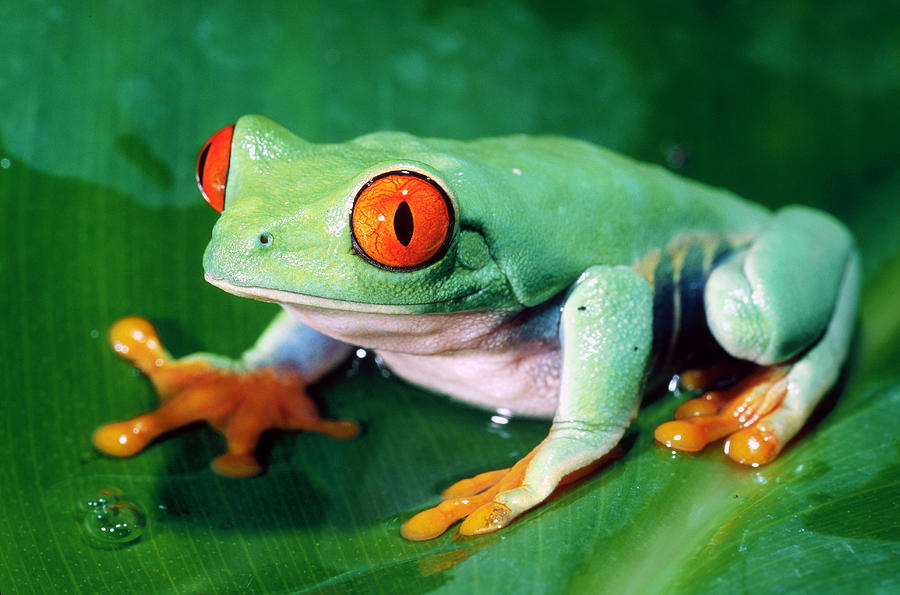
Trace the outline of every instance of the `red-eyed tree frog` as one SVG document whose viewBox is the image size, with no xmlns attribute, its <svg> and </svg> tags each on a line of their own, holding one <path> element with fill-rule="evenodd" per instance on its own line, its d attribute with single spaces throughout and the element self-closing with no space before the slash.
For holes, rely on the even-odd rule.
<svg viewBox="0 0 900 595">
<path fill-rule="evenodd" d="M 847 354 L 857 308 L 860 268 L 854 242 L 845 227 L 825 213 L 797 206 L 771 213 L 724 191 L 706 187 L 582 141 L 555 137 L 514 136 L 466 141 L 423 139 L 396 132 L 374 133 L 340 144 L 312 144 L 261 116 L 245 116 L 213 135 L 200 154 L 196 176 L 205 199 L 221 214 L 203 258 L 206 280 L 232 294 L 281 304 L 284 310 L 239 361 L 201 354 L 173 361 L 143 318 L 123 319 L 111 331 L 115 349 L 149 375 L 163 399 L 158 410 L 98 429 L 93 439 L 100 450 L 119 457 L 133 455 L 162 433 L 203 418 L 225 434 L 228 450 L 212 464 L 222 474 L 241 476 L 261 471 L 254 453 L 260 433 L 269 428 L 314 430 L 347 439 L 359 433 L 355 422 L 322 420 L 303 389 L 346 358 L 354 345 L 374 350 L 397 377 L 482 408 L 553 419 L 548 436 L 512 468 L 484 473 L 450 486 L 441 503 L 408 519 L 401 533 L 410 540 L 433 539 L 461 518 L 460 533 L 470 535 L 496 531 L 546 499 L 560 483 L 596 463 L 618 443 L 638 409 L 643 390 L 679 367 L 699 363 L 716 350 L 753 366 L 744 380 L 726 391 L 713 391 L 680 407 L 674 420 L 657 428 L 656 439 L 669 447 L 695 451 L 724 436 L 727 455 L 753 467 L 771 461 L 798 431 L 822 396 L 835 382 Z"/>
</svg>

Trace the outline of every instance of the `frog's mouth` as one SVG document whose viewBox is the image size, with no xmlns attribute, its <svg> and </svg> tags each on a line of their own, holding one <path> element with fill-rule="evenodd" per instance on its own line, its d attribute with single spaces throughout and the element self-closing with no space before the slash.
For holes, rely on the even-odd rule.
<svg viewBox="0 0 900 595">
<path fill-rule="evenodd" d="M 326 298 L 284 290 L 266 288 L 257 286 L 242 286 L 236 285 L 224 279 L 214 277 L 207 273 L 205 277 L 207 282 L 231 294 L 261 301 L 342 311 L 387 314 L 399 314 L 404 315 L 419 314 L 431 304 L 405 305 L 377 304 L 356 302 L 330 298 Z M 474 295 L 477 291 L 469 295 Z"/>
</svg>

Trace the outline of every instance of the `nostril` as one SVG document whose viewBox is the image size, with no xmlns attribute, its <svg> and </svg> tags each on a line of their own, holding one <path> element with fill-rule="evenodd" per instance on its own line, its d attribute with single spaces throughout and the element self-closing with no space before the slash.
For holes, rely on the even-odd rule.
<svg viewBox="0 0 900 595">
<path fill-rule="evenodd" d="M 258 238 L 258 244 L 262 247 L 270 247 L 272 244 L 274 239 L 271 233 L 266 232 L 261 234 Z"/>
</svg>

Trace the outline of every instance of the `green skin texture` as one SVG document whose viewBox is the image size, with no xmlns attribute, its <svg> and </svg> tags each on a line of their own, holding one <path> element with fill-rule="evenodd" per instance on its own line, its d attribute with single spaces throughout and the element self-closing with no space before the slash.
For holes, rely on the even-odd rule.
<svg viewBox="0 0 900 595">
<path fill-rule="evenodd" d="M 734 249 L 709 275 L 704 295 L 706 319 L 715 338 L 731 355 L 761 364 L 781 362 L 801 354 L 788 376 L 788 395 L 771 420 L 785 443 L 798 431 L 816 403 L 834 383 L 846 355 L 857 305 L 859 263 L 851 236 L 841 224 L 822 212 L 794 206 L 773 214 L 730 193 L 681 179 L 657 167 L 641 164 L 585 142 L 565 138 L 516 136 L 468 141 L 422 139 L 395 132 L 376 133 L 338 144 L 312 145 L 261 116 L 243 116 L 235 126 L 224 210 L 203 259 L 208 280 L 238 295 L 350 312 L 411 316 L 465 312 L 516 312 L 541 305 L 566 291 L 559 327 L 561 353 L 558 405 L 551 430 L 528 467 L 521 487 L 499 494 L 494 501 L 506 507 L 507 521 L 544 500 L 567 474 L 602 457 L 618 442 L 636 412 L 652 362 L 654 286 L 639 271 L 639 263 L 686 237 L 719 233 Z M 421 270 L 397 271 L 376 267 L 352 250 L 350 216 L 354 198 L 362 185 L 381 172 L 407 169 L 426 174 L 445 188 L 458 214 L 452 242 L 442 258 Z M 260 244 L 260 235 L 268 233 L 272 241 Z"/>
</svg>

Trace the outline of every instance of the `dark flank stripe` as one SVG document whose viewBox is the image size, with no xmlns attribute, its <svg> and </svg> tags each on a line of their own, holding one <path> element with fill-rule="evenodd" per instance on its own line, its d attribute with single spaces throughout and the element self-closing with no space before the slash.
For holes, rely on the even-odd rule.
<svg viewBox="0 0 900 595">
<path fill-rule="evenodd" d="M 707 325 L 703 299 L 705 283 L 715 263 L 724 255 L 732 250 L 732 246 L 720 235 L 698 235 L 679 237 L 659 254 L 652 279 L 654 290 L 653 354 L 655 358 L 653 368 L 657 371 L 669 371 L 677 368 L 687 360 L 706 353 L 714 343 Z"/>
</svg>

